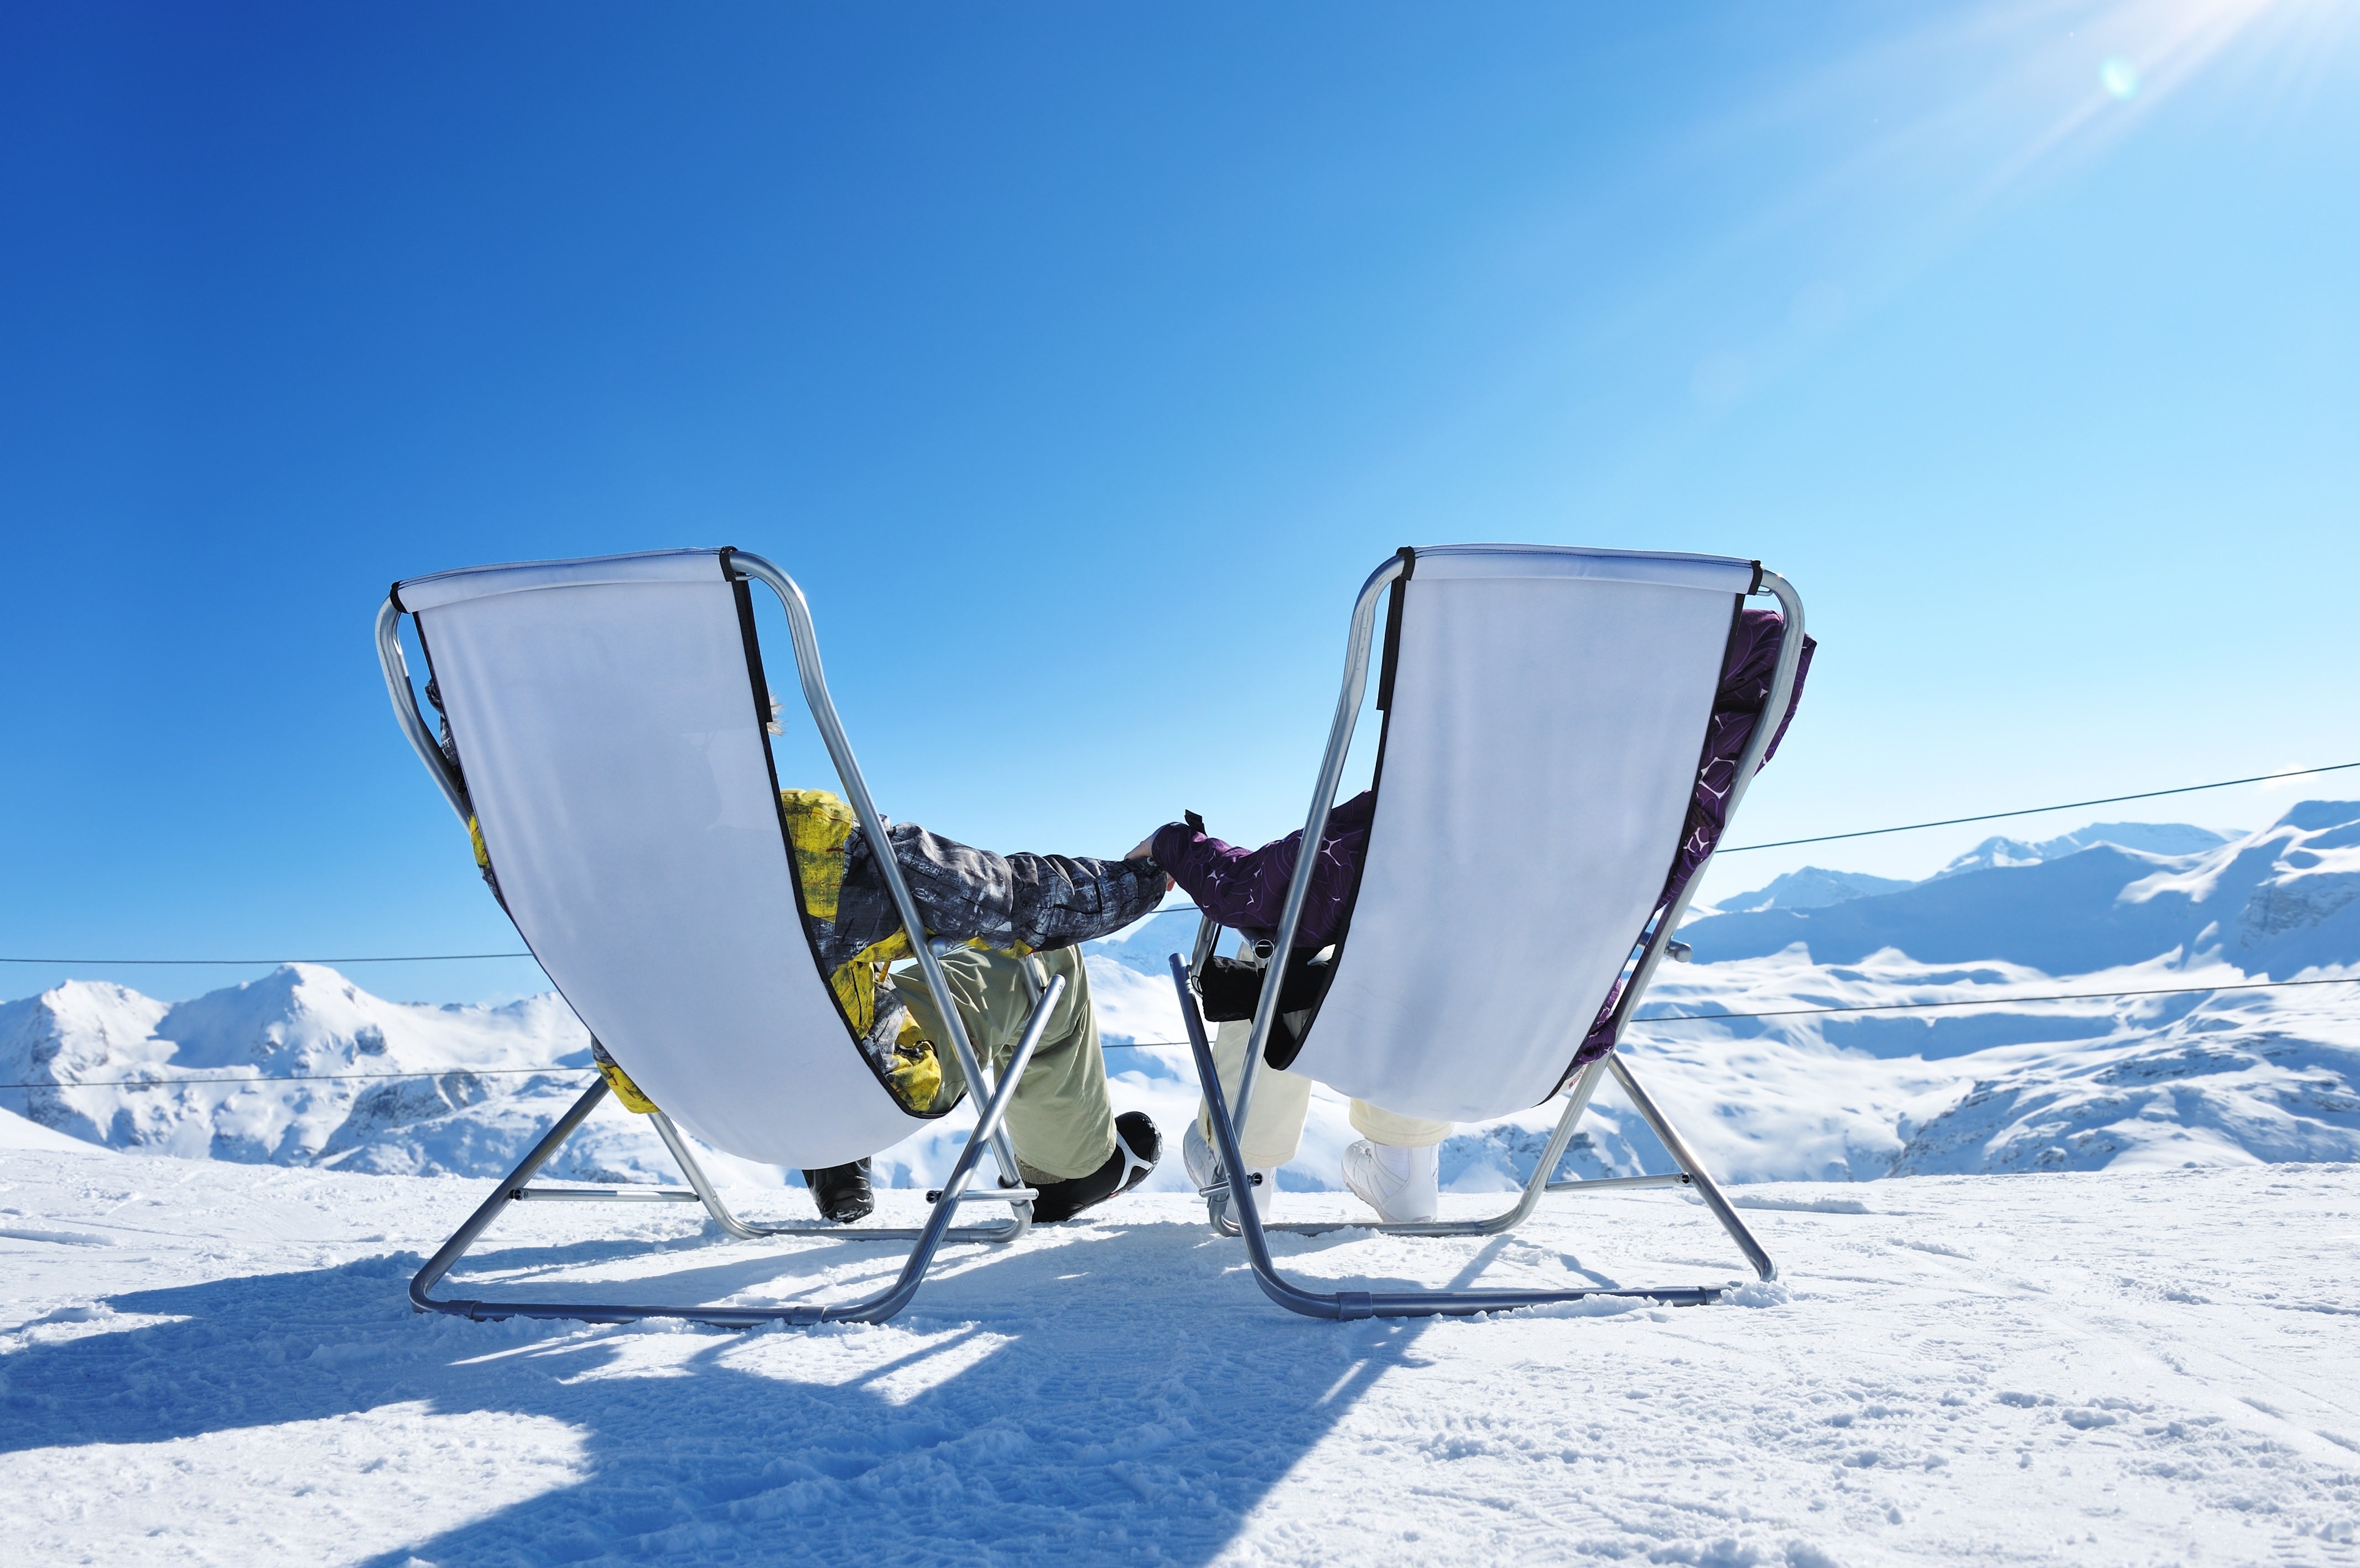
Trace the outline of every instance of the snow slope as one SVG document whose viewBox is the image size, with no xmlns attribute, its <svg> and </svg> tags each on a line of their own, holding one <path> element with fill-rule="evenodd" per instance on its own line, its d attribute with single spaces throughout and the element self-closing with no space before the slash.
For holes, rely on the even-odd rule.
<svg viewBox="0 0 2360 1568">
<path fill-rule="evenodd" d="M 2360 1171 L 2345 1165 L 1897 1180 L 1830 1202 L 1824 1188 L 1762 1186 L 1744 1195 L 1786 1281 L 1726 1306 L 1680 1311 L 1616 1305 L 1473 1321 L 1314 1323 L 1269 1306 L 1186 1197 L 1141 1198 L 998 1252 L 963 1248 L 892 1324 L 748 1334 L 418 1318 L 401 1297 L 407 1273 L 481 1196 L 481 1183 L 89 1150 L 0 1152 L 0 1486 L 12 1562 L 419 1565 L 640 1563 L 1347 1564 L 1592 1562 L 1718 1565 L 2350 1563 L 2360 1547 L 2360 1296 L 2353 1269 Z M 895 1265 L 887 1246 L 717 1241 L 683 1214 L 532 1205 L 487 1236 L 475 1272 L 541 1292 L 602 1280 L 673 1300 L 772 1301 L 854 1291 Z M 1310 1279 L 1666 1281 L 1735 1274 L 1733 1251 L 1696 1205 L 1662 1192 L 1555 1200 L 1511 1238 L 1415 1242 L 1350 1230 L 1275 1242 L 1286 1265 Z M 907 1224 L 918 1200 L 892 1193 L 886 1215 Z"/>
<path fill-rule="evenodd" d="M 93 1146 L 5 1110 L 0 1110 L 0 1149 L 62 1151 L 85 1151 Z"/>
</svg>

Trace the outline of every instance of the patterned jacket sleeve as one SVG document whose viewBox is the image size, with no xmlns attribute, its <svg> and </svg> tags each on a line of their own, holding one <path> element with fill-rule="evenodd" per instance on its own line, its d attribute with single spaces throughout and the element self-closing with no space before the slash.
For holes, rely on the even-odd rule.
<svg viewBox="0 0 2360 1568">
<path fill-rule="evenodd" d="M 1251 850 L 1214 838 L 1188 823 L 1173 822 L 1158 830 L 1151 843 L 1155 860 L 1204 910 L 1225 927 L 1255 933 L 1273 931 L 1278 924 L 1299 854 L 1302 831 Z M 1355 894 L 1374 809 L 1374 795 L 1365 791 L 1331 810 L 1298 931 L 1298 946 L 1323 946 L 1343 927 Z"/>
<path fill-rule="evenodd" d="M 975 849 L 911 823 L 894 823 L 887 830 L 893 852 L 929 934 L 958 940 L 978 939 L 998 948 L 1055 949 L 1110 934 L 1150 913 L 1161 900 L 1165 877 L 1155 863 L 1024 854 L 1002 855 Z M 901 924 L 864 834 L 856 833 L 847 844 L 847 866 L 836 925 L 873 941 L 890 934 Z"/>
</svg>

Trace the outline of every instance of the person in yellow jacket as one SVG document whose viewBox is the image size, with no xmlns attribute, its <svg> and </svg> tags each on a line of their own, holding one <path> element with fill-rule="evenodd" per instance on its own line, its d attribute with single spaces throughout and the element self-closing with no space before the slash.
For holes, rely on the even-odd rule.
<svg viewBox="0 0 2360 1568">
<path fill-rule="evenodd" d="M 1160 1158 L 1161 1137 L 1144 1114 L 1113 1115 L 1085 965 L 1076 944 L 1116 931 L 1153 911 L 1171 883 L 1150 857 L 1115 859 L 981 852 L 909 823 L 890 823 L 886 837 L 929 934 L 967 943 L 942 958 L 945 977 L 974 1051 L 995 1073 L 1010 1059 L 1032 1006 L 1023 965 L 1032 964 L 1038 985 L 1062 975 L 1067 983 L 1006 1114 L 1023 1179 L 1041 1192 L 1035 1221 L 1058 1221 L 1138 1184 Z M 915 1115 L 946 1111 L 967 1089 L 931 996 L 914 967 L 912 945 L 872 845 L 847 804 L 827 790 L 785 789 L 780 794 L 810 940 L 848 1028 L 886 1089 Z M 872 1205 L 866 1160 L 804 1175 L 823 1214 L 842 1221 L 864 1216 Z"/>
</svg>

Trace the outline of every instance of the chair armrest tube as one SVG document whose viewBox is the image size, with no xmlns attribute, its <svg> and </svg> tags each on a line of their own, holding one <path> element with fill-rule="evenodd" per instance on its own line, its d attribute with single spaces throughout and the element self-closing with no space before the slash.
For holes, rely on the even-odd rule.
<svg viewBox="0 0 2360 1568">
<path fill-rule="evenodd" d="M 1355 605 L 1349 629 L 1344 680 L 1292 880 L 1282 910 L 1273 950 L 1278 958 L 1269 966 L 1254 1016 L 1237 1098 L 1237 1114 L 1240 1121 L 1249 1114 L 1262 1056 L 1278 1013 L 1280 982 L 1300 925 L 1328 822 L 1349 749 L 1366 683 L 1377 601 L 1383 591 L 1408 571 L 1407 550 L 1381 565 L 1366 581 Z"/>
<path fill-rule="evenodd" d="M 1371 1316 L 1364 1293 L 1349 1304 L 1343 1296 L 1325 1297 L 1297 1289 L 1278 1275 L 1252 1201 L 1240 1202 L 1233 1193 L 1229 1207 L 1240 1225 L 1258 1285 L 1276 1303 L 1304 1315 L 1334 1319 Z M 1226 1172 L 1234 1173 L 1250 1170 L 1244 1161 L 1199 1013 L 1188 990 L 1186 966 L 1176 953 L 1168 959 L 1201 1085 L 1209 1104 L 1217 1149 Z M 1290 908 L 1290 913 L 1299 913 L 1299 898 Z"/>
<path fill-rule="evenodd" d="M 376 636 L 382 670 L 399 724 L 462 823 L 470 818 L 465 793 L 417 705 L 417 698 L 399 642 L 399 622 L 403 612 L 396 596 L 390 595 L 381 606 L 376 622 Z"/>
</svg>

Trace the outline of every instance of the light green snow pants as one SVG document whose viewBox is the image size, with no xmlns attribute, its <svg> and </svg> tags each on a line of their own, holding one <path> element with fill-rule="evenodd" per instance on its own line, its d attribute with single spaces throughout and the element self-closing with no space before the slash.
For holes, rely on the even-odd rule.
<svg viewBox="0 0 2360 1568">
<path fill-rule="evenodd" d="M 1087 972 L 1077 947 L 1034 954 L 1044 979 L 1063 975 L 1067 984 L 1013 1095 L 1005 1119 L 1024 1180 L 1035 1185 L 1090 1174 L 1105 1163 L 1116 1147 L 1112 1108 Z M 996 1077 L 1012 1056 L 1033 1005 L 1018 960 L 963 948 L 942 957 L 945 980 L 977 1056 Z M 893 975 L 894 985 L 926 1036 L 935 1041 L 944 1076 L 934 1106 L 951 1105 L 967 1086 L 931 995 L 914 966 Z"/>
</svg>

